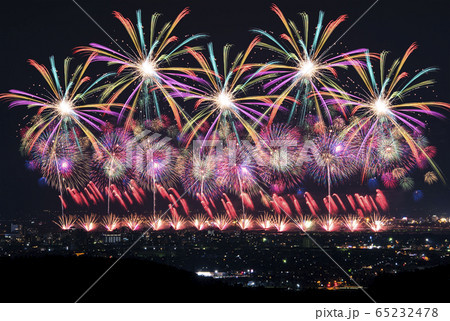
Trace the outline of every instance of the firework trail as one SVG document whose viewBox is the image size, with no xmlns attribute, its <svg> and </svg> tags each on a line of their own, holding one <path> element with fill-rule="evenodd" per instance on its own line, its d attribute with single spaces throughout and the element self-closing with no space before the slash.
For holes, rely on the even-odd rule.
<svg viewBox="0 0 450 321">
<path fill-rule="evenodd" d="M 125 52 L 120 53 L 104 46 L 94 43 L 87 46 L 75 48 L 75 53 L 96 53 L 95 61 L 104 61 L 118 66 L 117 73 L 118 78 L 102 94 L 102 100 L 108 99 L 108 104 L 115 101 L 121 94 L 129 88 L 134 88 L 128 97 L 119 116 L 120 121 L 126 109 L 130 108 L 125 127 L 131 127 L 134 113 L 141 104 L 143 108 L 143 118 L 148 119 L 154 114 L 161 119 L 160 102 L 156 93 L 161 94 L 170 107 L 180 131 L 182 127 L 181 118 L 187 118 L 183 111 L 170 94 L 170 88 L 177 84 L 176 77 L 184 77 L 196 70 L 190 68 L 173 66 L 170 62 L 176 58 L 187 53 L 186 45 L 193 41 L 206 36 L 199 34 L 187 37 L 179 41 L 178 37 L 173 35 L 173 31 L 183 17 L 189 13 L 189 9 L 185 8 L 176 18 L 173 22 L 169 22 L 158 32 L 156 28 L 159 13 L 154 13 L 151 20 L 150 37 L 150 43 L 145 42 L 141 15 L 141 11 L 137 10 L 137 23 L 135 28 L 129 19 L 125 18 L 118 12 L 113 12 L 114 16 L 121 22 L 132 40 L 131 53 Z M 195 52 L 201 47 L 190 47 L 189 51 Z"/>
<path fill-rule="evenodd" d="M 85 231 L 89 232 L 93 230 L 97 227 L 97 216 L 94 214 L 89 215 L 85 214 L 84 216 L 79 218 L 78 221 L 79 226 L 85 230 Z"/>
<path fill-rule="evenodd" d="M 323 200 L 325 207 L 328 209 L 328 213 L 334 215 L 338 213 L 338 208 L 332 197 L 328 196 L 327 196 L 323 198 Z"/>
<path fill-rule="evenodd" d="M 332 196 L 337 199 L 338 202 L 344 212 L 347 211 L 347 210 L 342 200 L 339 195 L 338 196 L 335 192 Z"/>
<path fill-rule="evenodd" d="M 294 196 L 296 195 L 289 195 L 290 198 L 293 203 L 296 210 L 297 214 L 301 216 L 302 214 L 302 210 L 300 205 L 296 197 Z"/>
<path fill-rule="evenodd" d="M 347 199 L 351 206 L 354 212 L 355 210 L 356 212 L 356 204 L 354 199 L 352 195 L 348 194 L 346 194 Z"/>
<path fill-rule="evenodd" d="M 353 50 L 330 58 L 327 54 L 328 50 L 323 50 L 327 41 L 335 29 L 346 19 L 345 14 L 330 22 L 323 28 L 324 13 L 320 11 L 317 27 L 315 29 L 314 36 L 310 38 L 309 31 L 309 16 L 305 13 L 301 13 L 303 24 L 303 30 L 298 30 L 293 21 L 287 20 L 281 11 L 275 4 L 270 8 L 276 13 L 283 23 L 287 33 L 282 33 L 281 38 L 284 42 L 280 42 L 268 32 L 258 29 L 252 30 L 268 39 L 272 43 L 258 42 L 258 46 L 271 50 L 287 63 L 276 63 L 269 64 L 264 72 L 259 72 L 262 77 L 274 78 L 264 85 L 270 95 L 283 89 L 274 102 L 270 117 L 269 124 L 273 121 L 279 108 L 290 94 L 295 98 L 288 117 L 288 123 L 298 116 L 298 123 L 302 125 L 308 112 L 314 109 L 323 124 L 322 112 L 324 112 L 330 125 L 331 121 L 331 115 L 327 105 L 318 88 L 325 87 L 334 87 L 337 75 L 336 67 L 345 68 L 351 64 L 351 60 L 364 57 L 365 49 Z M 314 92 L 313 99 L 309 97 Z M 308 39 L 313 39 L 311 44 Z"/>
<path fill-rule="evenodd" d="M 75 216 L 69 215 L 61 215 L 59 216 L 58 217 L 58 221 L 52 221 L 56 224 L 63 230 L 69 230 L 73 228 L 77 220 Z"/>
<path fill-rule="evenodd" d="M 319 211 L 319 208 L 316 202 L 309 192 L 305 192 L 305 198 L 310 209 L 312 214 L 317 217 L 316 212 Z"/>
<path fill-rule="evenodd" d="M 292 213 L 290 208 L 288 204 L 282 196 L 278 196 L 277 194 L 273 194 L 272 198 L 273 200 L 273 204 L 276 209 L 276 211 L 277 213 L 282 211 L 287 215 L 290 217 L 292 216 Z"/>
</svg>

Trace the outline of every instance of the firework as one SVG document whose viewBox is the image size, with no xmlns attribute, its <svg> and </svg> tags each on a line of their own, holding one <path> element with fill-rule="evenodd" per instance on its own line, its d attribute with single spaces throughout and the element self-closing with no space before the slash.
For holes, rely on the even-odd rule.
<svg viewBox="0 0 450 321">
<path fill-rule="evenodd" d="M 270 184 L 274 192 L 278 193 L 296 186 L 300 181 L 302 174 L 302 165 L 297 163 L 299 156 L 298 152 L 301 148 L 300 143 L 300 134 L 297 128 L 282 124 L 273 124 L 261 131 L 261 146 L 255 150 L 255 157 L 258 161 L 259 169 L 259 173 L 263 181 Z"/>
<path fill-rule="evenodd" d="M 241 196 L 245 193 L 252 195 L 256 195 L 259 190 L 259 181 L 257 175 L 257 165 L 254 159 L 254 151 L 252 147 L 235 144 L 229 144 L 227 148 L 223 150 L 223 154 L 219 161 L 218 168 L 218 179 L 221 185 L 227 190 Z"/>
<path fill-rule="evenodd" d="M 135 214 L 131 214 L 122 219 L 125 227 L 126 225 L 130 230 L 134 231 L 138 230 L 143 222 L 143 220 L 139 215 Z"/>
<path fill-rule="evenodd" d="M 276 229 L 279 232 L 283 232 L 288 230 L 290 225 L 290 221 L 289 220 L 286 216 L 282 215 L 277 215 L 273 217 L 272 218 L 272 224 Z"/>
<path fill-rule="evenodd" d="M 121 221 L 119 217 L 113 214 L 106 215 L 108 216 L 103 217 L 102 222 L 103 227 L 108 231 L 111 232 L 120 227 L 120 223 Z"/>
<path fill-rule="evenodd" d="M 206 216 L 201 214 L 196 214 L 198 215 L 194 215 L 190 220 L 191 225 L 195 227 L 196 229 L 200 231 L 208 227 L 209 224 Z"/>
<path fill-rule="evenodd" d="M 432 101 L 428 102 L 408 101 L 407 96 L 411 97 L 415 90 L 434 84 L 433 80 L 424 80 L 416 82 L 426 74 L 436 70 L 436 68 L 426 68 L 413 75 L 408 81 L 408 73 L 402 70 L 406 61 L 412 52 L 417 48 L 417 44 L 412 44 L 401 59 L 396 59 L 390 69 L 385 71 L 387 51 L 380 54 L 380 83 L 376 82 L 374 69 L 370 59 L 369 53 L 366 53 L 366 64 L 353 60 L 353 65 L 367 88 L 362 95 L 347 94 L 344 90 L 327 89 L 333 98 L 329 102 L 339 105 L 342 110 L 350 109 L 349 114 L 358 116 L 350 124 L 347 131 L 354 131 L 351 136 L 354 136 L 364 128 L 368 128 L 361 146 L 366 149 L 373 145 L 373 141 L 383 133 L 387 125 L 389 132 L 394 131 L 405 140 L 415 159 L 419 162 L 421 157 L 427 159 L 434 171 L 444 180 L 437 167 L 421 146 L 421 141 L 416 142 L 410 132 L 420 134 L 426 123 L 419 119 L 419 115 L 442 117 L 439 113 L 430 109 L 432 107 L 450 108 L 450 104 Z M 391 158 L 397 157 L 396 148 L 389 150 L 381 149 L 382 153 Z"/>
<path fill-rule="evenodd" d="M 97 227 L 97 216 L 94 214 L 89 215 L 85 214 L 84 216 L 79 218 L 78 221 L 79 226 L 85 230 L 85 231 L 89 232 L 93 230 Z"/>
<path fill-rule="evenodd" d="M 229 217 L 229 216 L 224 214 L 220 215 L 220 213 L 212 222 L 212 224 L 222 231 L 226 230 L 229 226 L 231 226 L 233 222 L 232 221 Z"/>
<path fill-rule="evenodd" d="M 397 185 L 397 181 L 392 173 L 388 172 L 387 173 L 383 173 L 381 178 L 385 187 L 388 188 L 395 188 Z"/>
<path fill-rule="evenodd" d="M 174 186 L 177 180 L 176 168 L 175 167 L 177 161 L 178 155 L 177 149 L 170 145 L 166 139 L 157 139 L 161 136 L 156 134 L 145 138 L 141 141 L 139 143 L 137 147 L 137 154 L 135 162 L 135 166 L 139 180 L 144 187 L 153 191 L 156 183 L 167 189 Z"/>
<path fill-rule="evenodd" d="M 303 30 L 298 30 L 293 21 L 287 20 L 281 11 L 276 5 L 272 5 L 272 9 L 282 21 L 287 32 L 280 36 L 286 43 L 280 42 L 268 32 L 258 29 L 252 30 L 270 40 L 273 44 L 260 42 L 256 45 L 272 50 L 288 64 L 275 63 L 269 64 L 262 76 L 274 78 L 265 84 L 265 88 L 269 88 L 269 94 L 276 93 L 280 88 L 285 88 L 277 97 L 271 110 L 269 124 L 272 122 L 279 108 L 291 93 L 295 98 L 289 114 L 288 122 L 292 121 L 294 117 L 298 117 L 298 123 L 302 124 L 309 110 L 315 109 L 322 123 L 323 111 L 331 125 L 331 114 L 318 88 L 325 87 L 334 87 L 335 83 L 333 79 L 337 76 L 336 67 L 341 67 L 345 68 L 350 64 L 349 60 L 363 57 L 364 49 L 360 49 L 340 54 L 334 57 L 326 55 L 330 48 L 323 50 L 326 42 L 337 26 L 346 19 L 344 15 L 329 23 L 323 29 L 323 22 L 324 12 L 320 12 L 317 26 L 313 37 L 309 37 L 309 16 L 305 13 L 301 13 L 303 24 Z M 309 96 L 311 92 L 315 93 L 312 100 Z M 307 41 L 313 39 L 312 44 Z"/>
<path fill-rule="evenodd" d="M 295 217 L 293 220 L 294 224 L 301 230 L 304 232 L 311 230 L 314 224 L 314 222 L 311 216 L 302 216 L 298 217 Z"/>
<path fill-rule="evenodd" d="M 359 216 L 355 215 L 349 215 L 347 216 L 342 219 L 344 226 L 351 232 L 357 231 L 360 227 L 361 219 Z"/>
<path fill-rule="evenodd" d="M 204 138 L 206 140 L 214 133 L 224 136 L 234 136 L 240 143 L 240 136 L 239 132 L 241 128 L 257 143 L 259 139 L 255 127 L 261 124 L 261 120 L 267 117 L 259 110 L 266 109 L 271 106 L 271 99 L 277 96 L 252 96 L 248 94 L 249 89 L 255 82 L 252 75 L 245 77 L 247 71 L 253 68 L 257 65 L 245 63 L 247 58 L 258 41 L 256 37 L 243 54 L 239 53 L 232 63 L 228 61 L 231 45 L 226 45 L 223 50 L 223 67 L 224 73 L 220 75 L 215 57 L 212 43 L 208 43 L 208 59 L 201 53 L 194 51 L 190 51 L 201 67 L 206 79 L 194 76 L 188 77 L 198 83 L 198 86 L 181 85 L 175 94 L 186 99 L 196 100 L 195 107 L 197 114 L 184 126 L 183 133 L 189 133 L 187 143 L 188 145 L 206 123 L 211 124 Z M 255 75 L 268 68 L 264 65 L 258 68 Z"/>
<path fill-rule="evenodd" d="M 409 191 L 413 189 L 414 187 L 414 179 L 411 177 L 406 176 L 401 179 L 400 180 L 399 184 L 402 189 L 406 191 Z"/>
<path fill-rule="evenodd" d="M 49 138 L 52 134 L 48 131 L 44 131 L 36 141 L 31 150 L 31 155 L 34 161 L 38 163 L 42 174 L 48 184 L 53 187 L 59 189 L 61 195 L 67 189 L 78 189 L 85 186 L 88 182 L 89 164 L 84 148 L 77 144 L 73 135 L 65 134 L 53 139 Z"/>
<path fill-rule="evenodd" d="M 320 227 L 324 230 L 328 232 L 331 232 L 337 229 L 338 227 L 338 219 L 329 215 L 327 216 L 323 216 L 318 218 L 318 223 Z"/>
<path fill-rule="evenodd" d="M 137 23 L 135 28 L 129 19 L 125 18 L 118 12 L 113 12 L 114 16 L 123 24 L 133 43 L 131 47 L 132 53 L 124 52 L 120 53 L 104 46 L 94 43 L 87 47 L 76 48 L 75 52 L 88 53 L 96 53 L 95 61 L 105 61 L 113 65 L 118 65 L 117 73 L 118 79 L 109 86 L 102 94 L 102 99 L 109 97 L 108 102 L 113 102 L 128 88 L 135 87 L 128 97 L 124 105 L 131 108 L 125 127 L 131 126 L 133 115 L 141 101 L 143 106 L 143 117 L 148 120 L 152 114 L 161 118 L 160 103 L 156 93 L 161 93 L 165 101 L 169 104 L 179 128 L 181 129 L 181 117 L 186 118 L 185 114 L 169 93 L 168 88 L 172 88 L 177 83 L 176 76 L 184 76 L 191 73 L 192 69 L 184 67 L 176 67 L 168 63 L 177 57 L 188 52 L 185 46 L 191 42 L 205 36 L 199 34 L 188 37 L 178 42 L 178 37 L 173 35 L 173 31 L 183 17 L 189 13 L 189 9 L 185 8 L 176 18 L 173 22 L 168 22 L 158 33 L 156 26 L 159 14 L 154 13 L 151 20 L 150 41 L 147 45 L 144 40 L 144 32 L 140 10 L 137 11 Z M 126 108 L 123 108 L 119 116 L 120 121 Z M 200 47 L 192 47 L 190 51 L 197 51 Z M 153 106 L 155 110 L 151 110 Z"/>
<path fill-rule="evenodd" d="M 166 222 L 162 216 L 154 215 L 145 220 L 145 224 L 151 228 L 155 231 L 161 230 L 165 228 L 166 226 Z"/>
<path fill-rule="evenodd" d="M 259 216 L 256 220 L 257 225 L 261 227 L 262 229 L 267 230 L 273 227 L 273 218 L 269 213 L 265 212 L 264 214 Z"/>
<path fill-rule="evenodd" d="M 372 215 L 366 222 L 367 225 L 372 231 L 377 232 L 383 231 L 386 228 L 387 220 L 385 217 L 375 214 L 376 215 Z"/>
<path fill-rule="evenodd" d="M 392 171 L 392 175 L 394 179 L 398 180 L 405 176 L 407 174 L 407 170 L 404 168 L 399 167 L 401 168 L 396 168 Z"/>
<path fill-rule="evenodd" d="M 175 230 L 181 230 L 185 228 L 186 226 L 187 220 L 182 217 L 176 216 L 178 217 L 173 216 L 169 221 L 170 226 Z"/>
<path fill-rule="evenodd" d="M 11 90 L 6 94 L 0 94 L 0 100 L 11 100 L 10 107 L 25 106 L 38 109 L 37 115 L 32 119 L 32 123 L 23 137 L 24 151 L 30 153 L 35 143 L 45 132 L 50 132 L 46 137 L 47 141 L 58 144 L 59 137 L 77 133 L 75 129 L 80 130 L 90 141 L 97 148 L 97 141 L 90 128 L 100 131 L 105 122 L 97 117 L 103 114 L 118 115 L 104 104 L 93 104 L 87 102 L 90 96 L 105 88 L 97 85 L 111 74 L 106 74 L 95 80 L 88 86 L 90 79 L 85 73 L 87 68 L 97 55 L 93 54 L 87 60 L 84 65 L 77 66 L 74 73 L 70 73 L 70 64 L 71 58 L 66 58 L 64 62 L 64 75 L 62 79 L 58 76 L 54 58 L 50 57 L 51 70 L 31 59 L 27 61 L 39 71 L 49 88 L 42 96 L 35 95 L 17 90 Z M 74 139 L 78 140 L 78 135 L 74 135 Z M 110 106 L 115 107 L 119 104 L 111 104 Z"/>
<path fill-rule="evenodd" d="M 193 196 L 211 198 L 215 198 L 222 194 L 222 187 L 218 179 L 218 157 L 212 151 L 206 152 L 194 153 L 191 151 L 186 151 L 182 158 L 180 156 L 177 166 L 181 182 L 185 190 L 186 190 Z"/>
<path fill-rule="evenodd" d="M 70 230 L 75 224 L 77 220 L 75 216 L 69 215 L 61 215 L 59 216 L 58 217 L 58 221 L 52 221 L 56 224 L 63 230 Z"/>
<path fill-rule="evenodd" d="M 426 173 L 425 172 L 424 178 L 424 182 L 429 185 L 431 185 L 437 182 L 438 180 L 438 178 L 434 172 L 430 171 Z"/>
<path fill-rule="evenodd" d="M 307 172 L 314 180 L 320 184 L 324 184 L 333 185 L 341 183 L 347 180 L 355 174 L 357 169 L 357 152 L 355 146 L 346 140 L 339 137 L 339 135 L 333 132 L 329 132 L 314 139 L 314 144 L 309 150 L 309 161 L 307 165 Z"/>
<path fill-rule="evenodd" d="M 160 135 L 156 134 L 145 138 L 138 144 L 136 153 L 135 168 L 140 184 L 153 192 L 153 213 L 155 216 L 156 210 L 156 189 L 157 185 L 167 188 L 173 187 L 177 180 L 176 164 L 178 155 L 178 151 L 170 145 L 166 138 L 162 139 L 159 139 Z"/>
<path fill-rule="evenodd" d="M 423 191 L 419 190 L 415 190 L 412 195 L 414 201 L 417 202 L 421 200 L 424 196 L 424 195 Z"/>
<path fill-rule="evenodd" d="M 253 224 L 253 217 L 251 216 L 244 215 L 240 217 L 239 217 L 236 222 L 237 226 L 242 230 L 247 230 L 252 228 Z"/>
<path fill-rule="evenodd" d="M 132 135 L 122 129 L 117 129 L 104 133 L 99 140 L 100 145 L 98 149 L 94 154 L 92 158 L 92 169 L 93 183 L 102 190 L 114 184 L 119 190 L 123 190 L 127 188 L 130 181 L 134 176 L 131 167 L 133 140 Z"/>
</svg>

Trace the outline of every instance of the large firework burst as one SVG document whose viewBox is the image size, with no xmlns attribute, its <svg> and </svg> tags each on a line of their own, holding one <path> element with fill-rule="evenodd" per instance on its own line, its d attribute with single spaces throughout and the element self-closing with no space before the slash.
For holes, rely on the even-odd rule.
<svg viewBox="0 0 450 321">
<path fill-rule="evenodd" d="M 121 22 L 132 40 L 131 52 L 120 52 L 92 42 L 89 46 L 75 48 L 75 52 L 88 53 L 97 53 L 96 61 L 105 61 L 110 64 L 119 66 L 117 71 L 118 79 L 110 85 L 108 89 L 103 92 L 102 99 L 109 97 L 108 102 L 115 101 L 128 87 L 135 87 L 125 102 L 125 107 L 132 107 L 127 120 L 126 127 L 130 126 L 133 115 L 138 107 L 139 99 L 143 100 L 143 116 L 148 120 L 154 114 L 161 118 L 160 101 L 157 96 L 157 92 L 162 94 L 165 101 L 169 104 L 179 128 L 181 129 L 181 117 L 187 118 L 183 111 L 170 94 L 167 87 L 171 88 L 176 82 L 175 77 L 192 73 L 192 69 L 184 67 L 177 67 L 170 65 L 171 61 L 187 52 L 186 45 L 192 41 L 204 37 L 204 35 L 199 34 L 186 37 L 180 41 L 178 37 L 172 33 L 180 21 L 189 13 L 189 8 L 184 8 L 173 22 L 166 23 L 160 31 L 155 30 L 160 14 L 156 13 L 152 15 L 150 33 L 150 41 L 147 45 L 144 39 L 141 11 L 137 10 L 137 23 L 135 28 L 130 20 L 124 17 L 118 12 L 113 12 L 114 16 Z M 126 109 L 122 109 L 119 120 L 122 116 Z M 189 50 L 195 51 L 200 47 L 194 47 Z"/>
<path fill-rule="evenodd" d="M 11 90 L 5 94 L 0 94 L 0 100 L 5 99 L 11 101 L 9 107 L 26 106 L 30 108 L 37 108 L 37 113 L 23 138 L 25 152 L 29 153 L 38 139 L 45 133 L 51 131 L 46 136 L 48 140 L 58 141 L 59 137 L 72 133 L 78 138 L 76 129 L 80 129 L 96 148 L 97 146 L 96 138 L 89 128 L 93 128 L 100 131 L 105 122 L 97 117 L 103 114 L 118 115 L 109 109 L 112 106 L 117 108 L 118 104 L 107 105 L 98 103 L 87 103 L 88 98 L 94 94 L 104 89 L 104 85 L 98 85 L 111 74 L 105 74 L 87 85 L 91 78 L 85 75 L 87 69 L 91 62 L 95 59 L 96 55 L 92 54 L 83 65 L 77 66 L 71 75 L 70 68 L 71 57 L 64 60 L 64 73 L 62 79 L 58 75 L 53 55 L 50 59 L 51 70 L 31 59 L 27 61 L 39 71 L 49 88 L 40 96 L 17 90 Z"/>
<path fill-rule="evenodd" d="M 206 79 L 195 76 L 188 77 L 198 82 L 198 86 L 181 85 L 173 95 L 196 100 L 195 109 L 199 111 L 185 126 L 183 132 L 188 134 L 188 145 L 203 126 L 209 122 L 211 123 L 205 136 L 207 140 L 212 133 L 220 132 L 229 135 L 234 135 L 239 142 L 241 137 L 239 133 L 241 126 L 256 143 L 259 138 L 255 129 L 265 117 L 261 111 L 270 107 L 272 103 L 271 99 L 277 97 L 266 95 L 249 95 L 248 91 L 255 83 L 254 75 L 245 77 L 247 71 L 255 67 L 255 64 L 246 63 L 247 58 L 259 39 L 255 38 L 244 53 L 238 53 L 236 57 L 231 63 L 228 61 L 231 45 L 226 45 L 223 50 L 223 73 L 220 74 L 214 53 L 212 43 L 208 44 L 209 59 L 199 52 L 190 51 L 201 67 Z M 268 67 L 260 66 L 255 75 Z"/>
<path fill-rule="evenodd" d="M 319 90 L 322 86 L 335 87 L 335 82 L 333 78 L 337 77 L 336 67 L 346 67 L 350 64 L 349 59 L 360 59 L 365 49 L 360 49 L 333 56 L 327 55 L 330 48 L 324 50 L 326 43 L 335 29 L 346 19 L 345 14 L 330 22 L 323 28 L 324 13 L 320 10 L 317 26 L 311 39 L 309 33 L 309 16 L 305 13 L 300 14 L 303 21 L 303 30 L 299 30 L 294 22 L 286 19 L 282 12 L 276 5 L 272 5 L 272 9 L 282 21 L 287 33 L 283 33 L 280 37 L 284 42 L 278 40 L 269 33 L 259 29 L 252 30 L 266 38 L 272 43 L 259 42 L 257 45 L 270 50 L 279 55 L 286 63 L 274 63 L 269 65 L 266 71 L 259 73 L 264 76 L 270 75 L 273 79 L 265 84 L 265 88 L 269 88 L 269 95 L 281 90 L 274 103 L 269 122 L 271 124 L 279 108 L 290 94 L 295 98 L 289 114 L 288 123 L 297 115 L 299 124 L 303 123 L 306 113 L 314 108 L 321 121 L 323 120 L 322 113 L 324 112 L 331 125 L 331 114 Z M 315 92 L 312 99 L 308 96 Z"/>
<path fill-rule="evenodd" d="M 403 70 L 404 64 L 412 52 L 416 49 L 417 45 L 413 43 L 407 50 L 402 58 L 395 60 L 390 68 L 386 72 L 385 67 L 387 52 L 382 52 L 380 56 L 380 81 L 376 82 L 374 68 L 370 60 L 369 53 L 366 53 L 366 65 L 358 61 L 353 61 L 354 66 L 366 88 L 362 94 L 358 95 L 346 93 L 342 90 L 327 88 L 327 92 L 332 98 L 328 102 L 339 105 L 342 110 L 348 110 L 348 114 L 358 116 L 348 127 L 347 131 L 353 131 L 352 137 L 356 136 L 358 132 L 367 125 L 368 129 L 361 144 L 363 148 L 368 148 L 387 125 L 391 130 L 395 130 L 404 139 L 416 160 L 420 162 L 420 158 L 425 158 L 443 181 L 444 179 L 440 171 L 421 146 L 420 142 L 416 142 L 411 132 L 417 135 L 421 134 L 426 125 L 424 121 L 420 120 L 420 115 L 428 115 L 438 117 L 443 117 L 439 113 L 430 109 L 432 107 L 450 108 L 450 104 L 432 101 L 408 101 L 410 96 L 418 89 L 431 85 L 435 82 L 429 79 L 418 82 L 424 75 L 437 69 L 435 68 L 425 68 L 407 80 L 408 73 Z"/>
</svg>

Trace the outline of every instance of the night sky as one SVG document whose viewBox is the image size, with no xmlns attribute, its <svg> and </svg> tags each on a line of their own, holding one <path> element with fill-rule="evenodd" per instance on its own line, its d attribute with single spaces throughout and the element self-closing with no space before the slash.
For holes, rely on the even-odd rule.
<svg viewBox="0 0 450 321">
<path fill-rule="evenodd" d="M 0 22 L 1 60 L 0 92 L 5 92 L 11 88 L 27 91 L 41 79 L 37 71 L 25 61 L 30 58 L 48 66 L 48 57 L 54 55 L 61 70 L 64 57 L 72 55 L 73 47 L 94 42 L 116 49 L 108 37 L 70 0 L 9 1 L 2 3 Z M 448 38 L 450 23 L 448 18 L 447 1 L 394 1 L 382 0 L 341 39 L 345 46 L 339 44 L 335 49 L 349 49 L 366 48 L 376 52 L 387 50 L 391 52 L 389 62 L 402 55 L 412 42 L 418 42 L 419 48 L 408 60 L 405 69 L 411 72 L 430 66 L 438 66 L 440 71 L 429 76 L 437 80 L 437 84 L 422 96 L 426 99 L 450 102 L 450 54 Z M 284 30 L 281 21 L 270 9 L 271 1 L 162 1 L 83 1 L 78 2 L 113 38 L 129 40 L 120 22 L 112 16 L 112 11 L 118 11 L 135 22 L 135 11 L 142 8 L 144 28 L 148 29 L 152 13 L 157 12 L 164 14 L 159 21 L 161 27 L 163 21 L 172 20 L 186 6 L 191 7 L 191 14 L 184 18 L 175 31 L 176 35 L 207 33 L 217 50 L 227 43 L 235 44 L 234 52 L 245 49 L 254 36 L 248 30 L 255 27 L 273 31 L 277 36 Z M 58 208 L 59 204 L 56 191 L 38 186 L 39 174 L 28 170 L 24 167 L 25 159 L 19 153 L 18 124 L 24 124 L 22 119 L 26 114 L 26 108 L 8 110 L 7 104 L 2 103 L 0 109 L 1 170 L 0 175 L 0 216 L 19 216 L 49 208 Z M 304 11 L 310 14 L 310 24 L 316 25 L 318 10 L 325 10 L 325 22 L 347 13 L 349 19 L 338 27 L 328 44 L 334 42 L 374 1 L 275 1 L 286 16 L 300 23 L 301 19 L 296 13 Z M 428 135 L 432 145 L 439 147 L 436 161 L 446 176 L 450 179 L 449 121 L 432 120 Z M 419 206 L 426 208 L 431 205 L 446 209 L 450 205 L 448 189 L 440 183 L 434 187 L 424 189 L 425 199 L 421 205 L 414 204 L 405 196 L 401 205 L 406 208 Z M 94 65 L 94 74 L 105 70 L 101 64 Z M 75 62 L 83 62 L 83 57 L 77 57 Z"/>
</svg>

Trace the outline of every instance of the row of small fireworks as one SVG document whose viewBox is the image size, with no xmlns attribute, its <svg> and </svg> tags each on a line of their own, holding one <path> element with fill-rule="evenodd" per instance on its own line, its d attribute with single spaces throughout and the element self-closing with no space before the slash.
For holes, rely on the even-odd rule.
<svg viewBox="0 0 450 321">
<path fill-rule="evenodd" d="M 78 217 L 71 215 L 60 215 L 55 223 L 63 230 L 70 230 L 76 228 L 81 228 L 88 232 L 101 228 L 110 232 L 117 230 L 124 227 L 132 231 L 143 230 L 152 230 L 156 231 L 168 229 L 178 230 L 195 229 L 199 231 L 207 229 L 214 229 L 222 231 L 235 228 L 242 230 L 276 231 L 276 232 L 299 231 L 305 232 L 312 231 L 323 231 L 330 232 L 342 230 L 353 232 L 357 231 L 370 230 L 376 232 L 380 232 L 386 229 L 388 224 L 388 219 L 375 213 L 369 217 L 361 217 L 356 215 L 338 216 L 327 215 L 314 217 L 310 216 L 300 216 L 292 217 L 265 212 L 259 216 L 245 215 L 233 218 L 225 214 L 220 214 L 212 218 L 208 217 L 203 214 L 196 214 L 191 217 L 157 215 L 153 215 L 149 217 L 135 214 L 131 214 L 124 217 L 120 217 L 114 214 L 110 214 L 106 216 L 100 217 L 95 214 L 88 214 Z"/>
</svg>

